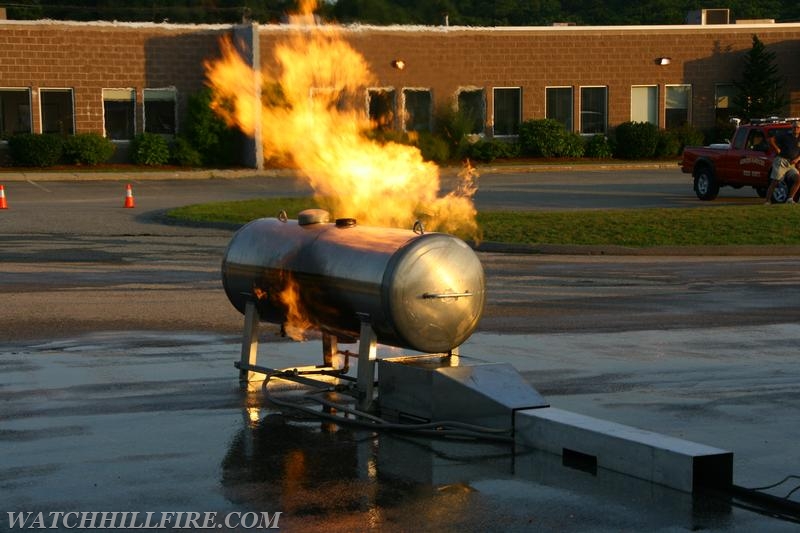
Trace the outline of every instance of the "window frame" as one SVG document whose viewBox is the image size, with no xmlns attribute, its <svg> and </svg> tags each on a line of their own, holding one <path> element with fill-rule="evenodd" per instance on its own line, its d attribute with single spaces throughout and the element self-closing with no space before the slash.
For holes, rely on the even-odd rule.
<svg viewBox="0 0 800 533">
<path fill-rule="evenodd" d="M 635 122 L 644 122 L 652 124 L 659 128 L 660 123 L 659 118 L 659 89 L 658 85 L 648 84 L 642 84 L 638 85 L 631 85 L 630 121 Z M 656 91 L 654 95 L 648 94 L 648 118 L 644 121 L 639 120 L 634 115 L 634 89 L 647 89 Z M 650 103 L 652 103 L 652 108 L 650 108 Z"/>
<path fill-rule="evenodd" d="M 511 138 L 518 137 L 519 133 L 519 127 L 522 121 L 522 113 L 523 91 L 521 86 L 502 86 L 492 88 L 492 98 L 493 102 L 492 109 L 492 129 L 493 137 L 504 138 Z M 498 105 L 498 91 L 516 91 L 518 97 L 516 117 L 510 120 L 511 128 L 511 133 L 498 133 L 497 129 Z"/>
<path fill-rule="evenodd" d="M 479 104 L 474 114 L 470 112 L 469 117 L 474 119 L 473 129 L 468 134 L 484 136 L 486 131 L 486 113 L 487 109 L 486 92 L 484 88 L 480 87 L 460 87 L 456 92 L 455 99 L 457 111 L 464 116 L 465 111 L 462 107 L 462 95 L 469 94 L 477 94 L 479 99 Z"/>
<path fill-rule="evenodd" d="M 8 105 L 17 105 L 11 114 L 7 110 L 4 101 L 0 94 L 0 138 L 4 143 L 6 138 L 16 134 L 25 133 L 33 133 L 33 117 L 31 112 L 32 106 L 32 91 L 30 87 L 0 87 L 0 93 L 20 93 L 20 97 L 24 92 L 26 97 L 13 99 Z M 15 118 L 16 127 L 6 132 L 5 123 L 7 118 Z M 21 120 L 27 118 L 27 129 L 17 127 L 22 125 Z"/>
<path fill-rule="evenodd" d="M 144 88 L 142 92 L 142 119 L 143 131 L 147 133 L 153 133 L 169 137 L 174 137 L 178 132 L 178 97 L 177 90 L 173 85 L 168 87 L 148 88 Z M 148 94 L 161 94 L 169 94 L 170 98 L 151 98 L 149 102 L 171 102 L 172 106 L 172 132 L 158 131 L 152 131 L 148 129 Z"/>
<path fill-rule="evenodd" d="M 397 90 L 393 87 L 368 87 L 366 93 L 366 107 L 367 115 L 374 129 L 381 131 L 393 130 L 397 129 L 397 120 L 398 116 L 397 109 Z M 373 99 L 374 95 L 382 95 L 382 98 L 374 100 L 377 102 L 388 102 L 388 110 L 389 116 L 383 121 L 384 115 L 379 116 L 373 114 Z"/>
<path fill-rule="evenodd" d="M 714 103 L 715 121 L 717 126 L 729 124 L 732 117 L 732 101 L 735 97 L 737 93 L 736 86 L 731 82 L 725 83 L 715 83 L 714 88 Z M 720 95 L 720 87 L 725 87 L 731 89 L 727 94 Z M 720 102 L 724 99 L 726 100 L 725 105 L 721 107 Z"/>
<path fill-rule="evenodd" d="M 75 108 L 74 89 L 63 87 L 47 87 L 45 88 L 40 88 L 38 92 L 39 96 L 39 108 L 40 128 L 42 133 L 56 133 L 64 135 L 75 135 Z M 69 93 L 69 130 L 66 131 L 62 128 L 57 131 L 46 131 L 47 116 L 45 110 L 46 105 L 44 95 L 50 93 Z"/>
<path fill-rule="evenodd" d="M 404 132 L 413 132 L 432 131 L 433 111 L 433 107 L 434 103 L 432 89 L 424 87 L 404 87 L 401 92 L 402 108 L 402 127 Z M 409 93 L 421 93 L 429 95 L 428 109 L 423 112 L 427 115 L 427 119 L 424 123 L 424 128 L 416 128 L 418 127 L 409 128 L 410 123 L 418 124 L 423 124 L 423 121 L 417 120 L 416 113 L 410 115 L 408 106 L 409 98 Z"/>
<path fill-rule="evenodd" d="M 665 91 L 664 107 L 665 115 L 665 128 L 670 129 L 680 127 L 684 124 L 692 124 L 692 108 L 693 88 L 692 84 L 665 84 Z M 669 107 L 670 95 L 670 88 L 688 88 L 687 104 L 686 108 Z M 672 109 L 685 109 L 686 113 L 685 122 L 677 125 L 671 123 L 672 121 L 669 112 Z"/>
<path fill-rule="evenodd" d="M 571 132 L 574 131 L 574 86 L 547 86 L 545 89 L 545 117 L 549 119 L 555 120 L 563 125 L 567 131 Z M 562 91 L 567 89 L 569 92 L 569 107 L 568 118 L 566 122 L 562 121 L 558 117 L 551 114 L 551 104 L 550 95 L 551 91 Z"/>
<path fill-rule="evenodd" d="M 608 132 L 608 109 L 609 89 L 607 85 L 588 85 L 579 87 L 579 100 L 580 98 L 579 109 L 580 116 L 579 133 L 582 135 L 588 136 L 601 134 L 605 136 Z M 604 94 L 603 103 L 603 108 L 602 112 L 586 109 L 584 107 L 584 103 L 589 99 L 585 97 L 584 92 L 593 89 L 602 89 Z M 584 116 L 589 113 L 595 113 L 602 114 L 602 127 L 600 131 L 586 131 L 586 121 Z"/>
<path fill-rule="evenodd" d="M 104 136 L 113 142 L 130 142 L 136 136 L 136 92 L 135 88 L 127 87 L 119 88 L 101 88 L 103 116 L 103 128 Z M 114 138 L 110 136 L 108 129 L 108 118 L 107 102 L 130 102 L 131 108 L 129 113 L 126 111 L 130 120 L 129 127 L 127 133 L 131 136 L 123 138 Z M 130 100 L 118 98 L 110 99 L 106 97 L 107 93 L 117 92 L 121 93 L 123 90 L 133 96 Z"/>
</svg>

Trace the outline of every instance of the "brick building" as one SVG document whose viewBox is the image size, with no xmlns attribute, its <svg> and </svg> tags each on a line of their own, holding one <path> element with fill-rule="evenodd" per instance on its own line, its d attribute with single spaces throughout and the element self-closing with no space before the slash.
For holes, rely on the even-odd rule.
<svg viewBox="0 0 800 533">
<path fill-rule="evenodd" d="M 547 117 L 561 121 L 568 129 L 584 134 L 602 133 L 627 120 L 649 121 L 663 128 L 689 123 L 699 128 L 711 128 L 718 115 L 724 115 L 733 91 L 732 82 L 740 77 L 743 54 L 750 49 L 754 34 L 775 54 L 791 100 L 790 115 L 800 116 L 800 72 L 796 66 L 800 51 L 800 24 L 756 23 L 670 26 L 477 28 L 453 27 L 344 27 L 344 37 L 365 57 L 378 81 L 364 95 L 364 107 L 375 119 L 390 117 L 390 127 L 410 129 L 429 129 L 435 107 L 453 103 L 476 118 L 476 132 L 492 136 L 513 136 L 522 120 Z M 228 34 L 248 50 L 248 61 L 268 68 L 274 61 L 269 50 L 287 35 L 287 26 L 173 25 L 169 24 L 0 20 L 0 141 L 17 132 L 60 133 L 101 132 L 123 148 L 136 133 L 147 131 L 173 136 L 178 131 L 188 95 L 204 87 L 204 60 L 219 57 L 219 38 Z M 256 143 L 250 145 L 244 162 L 259 166 Z"/>
</svg>

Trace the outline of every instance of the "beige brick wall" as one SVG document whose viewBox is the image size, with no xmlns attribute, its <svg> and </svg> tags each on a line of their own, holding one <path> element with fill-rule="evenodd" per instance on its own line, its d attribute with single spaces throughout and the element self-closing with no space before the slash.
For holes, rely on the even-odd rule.
<svg viewBox="0 0 800 533">
<path fill-rule="evenodd" d="M 450 101 L 460 86 L 475 86 L 487 88 L 487 109 L 492 110 L 491 88 L 520 86 L 523 94 L 523 120 L 545 117 L 545 88 L 549 86 L 573 86 L 577 97 L 580 86 L 607 86 L 609 99 L 609 126 L 630 120 L 630 92 L 633 85 L 658 85 L 660 99 L 660 123 L 664 121 L 664 91 L 667 84 L 691 84 L 693 88 L 692 122 L 699 127 L 711 127 L 714 121 L 715 84 L 731 82 L 739 77 L 743 54 L 750 49 L 754 33 L 778 56 L 778 65 L 787 78 L 787 87 L 796 97 L 800 91 L 800 75 L 795 60 L 800 56 L 800 24 L 787 25 L 584 28 L 574 27 L 507 29 L 426 28 L 422 29 L 394 28 L 348 29 L 343 35 L 365 56 L 377 78 L 376 86 L 409 87 L 430 87 L 438 105 Z M 263 27 L 260 33 L 262 64 L 271 65 L 270 50 L 276 40 L 285 38 L 285 31 Z M 391 68 L 391 59 L 402 58 L 407 66 L 401 71 Z M 671 57 L 671 63 L 662 67 L 655 64 L 656 57 Z M 800 102 L 794 101 L 790 114 L 800 116 Z"/>
<path fill-rule="evenodd" d="M 189 26 L 172 26 L 111 24 L 47 23 L 42 24 L 0 21 L 0 87 L 26 87 L 32 89 L 32 104 L 33 132 L 41 132 L 38 92 L 40 88 L 73 88 L 76 132 L 103 132 L 102 88 L 135 88 L 137 92 L 137 131 L 141 131 L 142 111 L 142 89 L 170 86 L 177 87 L 181 105 L 185 105 L 185 95 L 196 91 L 204 85 L 203 59 L 218 55 L 218 36 L 229 32 L 229 28 L 207 29 Z"/>
<path fill-rule="evenodd" d="M 704 128 L 713 124 L 715 83 L 728 83 L 739 76 L 743 53 L 750 49 L 753 33 L 778 55 L 778 65 L 787 79 L 787 87 L 795 99 L 790 114 L 800 115 L 800 74 L 795 63 L 800 55 L 800 24 L 592 28 L 568 27 L 514 29 L 366 27 L 344 29 L 344 36 L 365 56 L 376 78 L 375 86 L 430 88 L 438 105 L 449 102 L 460 87 L 475 86 L 487 89 L 487 108 L 491 116 L 493 87 L 522 87 L 523 119 L 540 118 L 545 115 L 545 86 L 574 86 L 577 98 L 579 86 L 608 86 L 610 127 L 630 119 L 630 91 L 632 85 L 658 85 L 661 121 L 663 125 L 664 85 L 690 83 L 693 87 L 693 123 Z M 76 132 L 102 131 L 102 88 L 136 87 L 139 107 L 144 87 L 176 86 L 179 94 L 179 105 L 182 111 L 186 95 L 202 88 L 204 81 L 203 60 L 219 55 L 218 39 L 233 30 L 225 26 L 185 26 L 152 24 L 0 22 L 0 87 L 30 87 L 33 91 L 34 132 L 41 131 L 37 94 L 40 88 L 74 88 Z M 276 41 L 288 37 L 285 26 L 260 26 L 259 31 L 261 65 L 275 66 L 271 51 Z M 391 60 L 402 57 L 407 66 L 402 72 L 391 67 Z M 657 66 L 653 60 L 664 55 L 672 59 L 671 65 Z M 137 128 L 141 129 L 141 109 L 137 110 Z"/>
</svg>

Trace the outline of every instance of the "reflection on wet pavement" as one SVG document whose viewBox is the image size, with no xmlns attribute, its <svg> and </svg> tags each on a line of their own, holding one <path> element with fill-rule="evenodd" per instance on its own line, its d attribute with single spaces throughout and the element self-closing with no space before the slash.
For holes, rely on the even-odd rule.
<svg viewBox="0 0 800 533">
<path fill-rule="evenodd" d="M 233 362 L 239 351 L 240 337 L 191 332 L 167 333 L 142 331 L 101 333 L 63 340 L 0 345 L 0 487 L 4 495 L 0 528 L 7 525 L 6 511 L 152 511 L 281 512 L 279 527 L 292 531 L 353 531 L 371 529 L 391 531 L 492 531 L 501 526 L 504 531 L 737 530 L 791 531 L 792 524 L 747 511 L 717 496 L 695 497 L 607 471 L 590 472 L 562 462 L 561 457 L 496 443 L 421 438 L 414 435 L 379 433 L 280 412 L 268 403 L 259 389 L 241 391 Z M 487 353 L 514 364 L 556 404 L 597 416 L 613 414 L 623 423 L 647 422 L 672 434 L 694 428 L 691 438 L 706 443 L 716 438 L 705 424 L 705 405 L 683 414 L 665 412 L 672 380 L 687 391 L 694 377 L 680 376 L 682 358 L 695 358 L 690 345 L 701 340 L 685 333 L 665 333 L 663 350 L 677 354 L 674 358 L 613 353 L 610 344 L 638 343 L 635 337 L 532 335 L 473 335 L 463 351 Z M 291 343 L 270 339 L 261 346 L 263 360 L 281 368 L 313 363 L 320 352 L 317 342 Z M 703 337 L 704 354 L 713 361 L 715 339 L 724 345 L 725 331 Z M 736 379 L 737 360 L 730 358 L 721 379 L 731 383 Z M 777 352 L 764 355 L 765 368 L 782 356 Z M 633 405 L 643 398 L 651 398 L 655 409 Z M 706 394 L 716 396 L 718 386 L 709 378 Z M 717 397 L 710 418 L 725 407 Z M 680 417 L 697 416 L 680 430 Z M 594 355 L 591 370 L 584 365 L 588 352 Z M 751 443 L 734 443 L 738 447 L 749 451 Z M 660 373 L 669 366 L 676 372 L 668 376 Z"/>
</svg>

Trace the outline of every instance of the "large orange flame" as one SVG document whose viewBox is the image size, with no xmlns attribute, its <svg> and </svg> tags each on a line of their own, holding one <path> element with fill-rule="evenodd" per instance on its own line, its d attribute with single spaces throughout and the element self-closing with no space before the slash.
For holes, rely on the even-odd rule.
<svg viewBox="0 0 800 533">
<path fill-rule="evenodd" d="M 308 315 L 304 308 L 300 297 L 299 286 L 291 275 L 287 275 L 285 280 L 286 284 L 283 290 L 279 293 L 278 298 L 285 308 L 286 312 L 286 321 L 283 325 L 283 329 L 286 335 L 292 339 L 298 341 L 305 340 L 305 332 L 313 327 L 313 323 L 309 320 Z"/>
<path fill-rule="evenodd" d="M 464 237 L 477 237 L 476 212 L 473 203 L 475 173 L 469 168 L 461 177 L 461 184 L 450 194 L 439 198 L 440 176 L 437 165 L 424 161 L 417 148 L 392 142 L 382 144 L 365 136 L 372 127 L 364 105 L 366 90 L 375 80 L 365 59 L 346 42 L 337 26 L 316 24 L 313 17 L 315 0 L 303 0 L 301 14 L 292 16 L 289 37 L 274 48 L 276 73 L 252 71 L 228 38 L 221 41 L 222 58 L 205 63 L 208 82 L 214 93 L 212 106 L 231 125 L 236 125 L 246 134 L 255 135 L 260 128 L 265 158 L 290 163 L 300 171 L 314 191 L 318 201 L 338 218 L 349 217 L 370 225 L 411 228 L 416 219 L 422 218 L 427 230 L 456 233 Z"/>
</svg>

